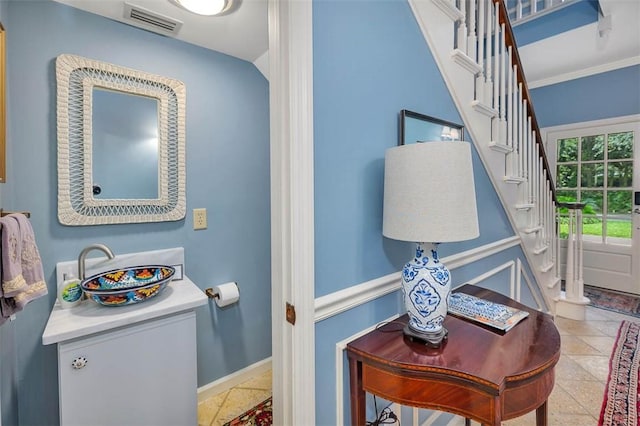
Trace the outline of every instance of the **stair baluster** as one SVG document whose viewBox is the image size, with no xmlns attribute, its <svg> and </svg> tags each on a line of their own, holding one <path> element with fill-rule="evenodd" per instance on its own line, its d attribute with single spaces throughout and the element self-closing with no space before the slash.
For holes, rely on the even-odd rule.
<svg viewBox="0 0 640 426">
<path fill-rule="evenodd" d="M 538 124 L 525 78 L 504 0 L 408 0 L 434 55 L 466 125 L 490 174 L 511 221 L 519 231 L 524 251 L 544 297 L 552 312 L 563 296 L 560 292 L 559 275 L 558 225 L 556 215 L 556 199 L 552 176 L 543 146 Z M 445 21 L 438 7 L 449 17 L 450 23 Z M 523 6 L 521 1 L 516 4 L 521 15 Z"/>
</svg>

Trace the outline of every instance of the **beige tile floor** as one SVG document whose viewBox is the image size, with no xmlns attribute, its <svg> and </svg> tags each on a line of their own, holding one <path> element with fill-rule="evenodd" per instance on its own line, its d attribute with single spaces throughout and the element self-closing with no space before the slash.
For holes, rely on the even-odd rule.
<svg viewBox="0 0 640 426">
<path fill-rule="evenodd" d="M 203 401 L 198 404 L 198 426 L 221 426 L 271 396 L 272 388 L 272 372 L 268 371 L 224 392 L 213 396 Z"/>
<path fill-rule="evenodd" d="M 588 426 L 597 424 L 608 373 L 608 361 L 620 323 L 625 319 L 640 322 L 640 318 L 636 318 L 597 308 L 587 307 L 586 321 L 577 321 L 558 317 L 555 321 L 561 336 L 561 357 L 556 369 L 556 384 L 548 402 L 549 426 Z M 199 426 L 220 426 L 267 398 L 271 395 L 271 370 L 234 388 L 201 402 L 198 407 L 198 418 Z M 526 426 L 535 425 L 535 411 L 524 416 L 502 423 L 506 426 Z"/>
<path fill-rule="evenodd" d="M 550 426 L 584 426 L 597 425 L 608 374 L 608 363 L 620 322 L 625 319 L 640 323 L 640 319 L 597 308 L 587 307 L 586 321 L 578 321 L 557 317 L 555 321 L 561 336 L 561 356 L 556 369 L 556 383 L 548 402 L 548 418 Z M 535 425 L 535 411 L 524 416 L 502 423 L 509 426 L 524 426 Z"/>
</svg>

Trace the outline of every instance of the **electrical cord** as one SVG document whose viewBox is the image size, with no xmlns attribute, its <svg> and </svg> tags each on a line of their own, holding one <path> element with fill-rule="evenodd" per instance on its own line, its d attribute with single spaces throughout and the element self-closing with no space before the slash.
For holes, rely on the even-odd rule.
<svg viewBox="0 0 640 426">
<path fill-rule="evenodd" d="M 375 426 L 391 424 L 399 424 L 399 421 L 395 413 L 387 405 L 378 415 L 377 400 L 374 394 L 374 406 L 377 418 L 372 422 L 367 421 L 365 426 Z"/>
<path fill-rule="evenodd" d="M 375 328 L 377 330 L 381 332 L 393 332 L 402 331 L 405 325 L 404 323 L 398 320 L 393 320 L 391 321 L 385 321 L 377 324 Z M 380 328 L 382 327 L 389 324 L 396 324 L 400 327 L 383 330 Z"/>
</svg>

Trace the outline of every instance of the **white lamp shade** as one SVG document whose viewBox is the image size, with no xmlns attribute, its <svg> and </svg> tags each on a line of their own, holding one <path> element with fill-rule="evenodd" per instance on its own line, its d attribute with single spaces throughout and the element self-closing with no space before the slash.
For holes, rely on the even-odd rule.
<svg viewBox="0 0 640 426">
<path fill-rule="evenodd" d="M 385 154 L 385 170 L 383 224 L 383 236 L 397 240 L 419 242 L 448 242 L 472 239 L 479 236 L 475 190 L 470 143 L 461 141 L 432 141 L 399 146 L 388 149 Z"/>
</svg>

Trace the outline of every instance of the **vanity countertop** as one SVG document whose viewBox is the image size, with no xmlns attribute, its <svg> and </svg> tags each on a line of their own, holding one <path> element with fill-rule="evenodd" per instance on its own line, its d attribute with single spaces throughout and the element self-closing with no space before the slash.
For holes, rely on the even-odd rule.
<svg viewBox="0 0 640 426">
<path fill-rule="evenodd" d="M 161 294 L 147 301 L 137 304 L 119 307 L 102 306 L 90 300 L 84 300 L 80 305 L 67 309 L 62 309 L 59 302 L 55 303 L 42 336 L 43 345 L 58 343 L 73 339 L 164 316 L 193 309 L 207 303 L 208 299 L 204 292 L 189 279 L 185 275 L 182 280 L 172 280 Z"/>
</svg>

